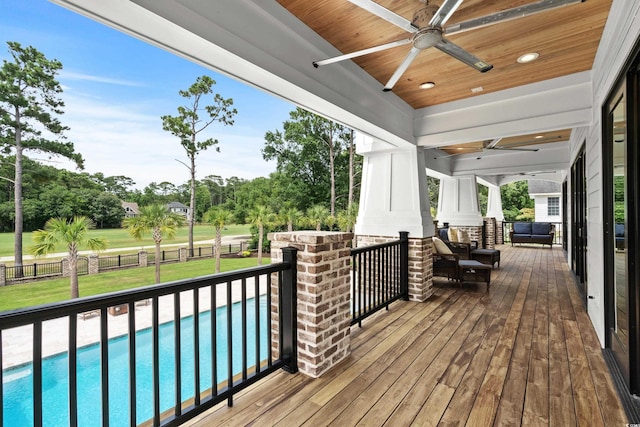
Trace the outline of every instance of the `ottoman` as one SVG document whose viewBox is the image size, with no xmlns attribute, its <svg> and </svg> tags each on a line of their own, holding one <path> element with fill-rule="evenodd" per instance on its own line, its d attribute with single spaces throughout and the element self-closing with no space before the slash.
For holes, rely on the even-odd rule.
<svg viewBox="0 0 640 427">
<path fill-rule="evenodd" d="M 490 286 L 491 274 L 492 266 L 482 263 L 476 260 L 460 260 L 458 264 L 460 271 L 461 282 L 464 282 L 465 280 L 476 281 L 484 281 L 487 285 L 487 290 Z"/>
<path fill-rule="evenodd" d="M 493 268 L 494 264 L 497 262 L 498 269 L 500 266 L 500 250 L 492 249 L 476 249 L 471 252 L 471 259 L 476 260 L 489 265 Z"/>
</svg>

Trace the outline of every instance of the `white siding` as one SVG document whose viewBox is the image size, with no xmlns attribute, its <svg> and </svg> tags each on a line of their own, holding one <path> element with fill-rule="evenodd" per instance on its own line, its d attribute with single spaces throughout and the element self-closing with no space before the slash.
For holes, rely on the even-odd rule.
<svg viewBox="0 0 640 427">
<path fill-rule="evenodd" d="M 588 303 L 588 311 L 602 345 L 605 341 L 604 268 L 602 201 L 602 125 L 601 120 L 602 108 L 634 46 L 640 34 L 640 18 L 638 14 L 640 7 L 640 2 L 625 0 L 614 0 L 593 67 L 592 75 L 593 91 L 593 122 L 589 127 L 574 132 L 571 139 L 571 158 L 574 160 L 583 142 L 586 141 L 587 179 L 587 217 L 588 249 L 587 253 Z"/>
</svg>

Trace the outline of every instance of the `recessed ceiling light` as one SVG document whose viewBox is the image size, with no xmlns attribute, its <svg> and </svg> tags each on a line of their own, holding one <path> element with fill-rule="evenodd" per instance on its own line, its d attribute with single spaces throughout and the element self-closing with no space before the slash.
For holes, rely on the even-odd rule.
<svg viewBox="0 0 640 427">
<path fill-rule="evenodd" d="M 530 52 L 532 53 L 527 53 L 520 56 L 517 60 L 518 63 L 527 63 L 531 62 L 535 60 L 539 57 L 539 54 L 534 52 Z"/>
<path fill-rule="evenodd" d="M 539 139 L 543 138 L 543 135 L 539 135 L 535 136 L 535 139 Z"/>
<path fill-rule="evenodd" d="M 419 85 L 419 88 L 424 89 L 429 89 L 435 87 L 435 83 L 433 82 L 424 82 Z"/>
</svg>

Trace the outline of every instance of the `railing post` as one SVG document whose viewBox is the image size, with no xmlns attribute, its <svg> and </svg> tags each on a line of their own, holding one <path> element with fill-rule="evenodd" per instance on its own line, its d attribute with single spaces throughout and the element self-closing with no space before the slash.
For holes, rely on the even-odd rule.
<svg viewBox="0 0 640 427">
<path fill-rule="evenodd" d="M 0 286 L 5 286 L 6 284 L 6 265 L 4 264 L 0 264 Z"/>
<path fill-rule="evenodd" d="M 409 233 L 404 231 L 399 232 L 401 241 L 400 248 L 400 280 L 401 292 L 403 296 L 403 300 L 408 301 L 409 299 L 409 242 L 408 237 Z"/>
<path fill-rule="evenodd" d="M 294 373 L 298 372 L 297 356 L 297 249 L 293 247 L 282 248 L 283 256 L 283 262 L 291 264 L 291 269 L 287 271 L 283 272 L 281 287 L 279 291 L 279 310 L 281 323 L 280 346 L 282 359 L 285 361 L 284 370 L 290 373 Z"/>
</svg>

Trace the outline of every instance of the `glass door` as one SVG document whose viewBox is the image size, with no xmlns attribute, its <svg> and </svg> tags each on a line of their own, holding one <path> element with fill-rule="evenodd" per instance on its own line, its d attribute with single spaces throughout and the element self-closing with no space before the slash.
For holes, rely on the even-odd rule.
<svg viewBox="0 0 640 427">
<path fill-rule="evenodd" d="M 571 216 L 571 232 L 572 252 L 571 250 L 572 267 L 578 282 L 578 287 L 582 295 L 584 301 L 586 301 L 587 295 L 587 264 L 586 260 L 587 252 L 587 207 L 586 155 L 584 145 L 571 168 L 572 193 Z"/>
<path fill-rule="evenodd" d="M 609 226 L 611 231 L 608 244 L 612 263 L 612 282 L 610 286 L 613 293 L 613 307 L 611 323 L 609 328 L 611 336 L 611 349 L 626 380 L 629 384 L 629 348 L 630 344 L 629 335 L 630 306 L 629 295 L 628 248 L 628 205 L 629 199 L 627 174 L 628 176 L 626 143 L 627 139 L 627 113 L 626 80 L 621 86 L 609 106 L 608 130 L 609 134 L 607 145 L 610 151 L 611 165 L 609 169 L 610 176 L 609 201 L 613 218 Z"/>
</svg>

